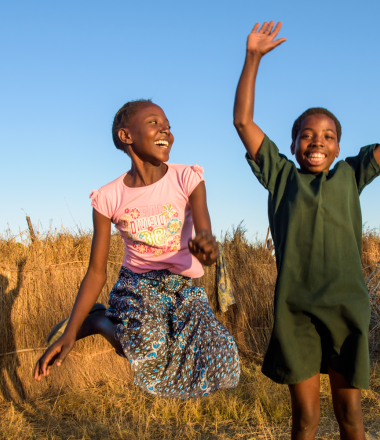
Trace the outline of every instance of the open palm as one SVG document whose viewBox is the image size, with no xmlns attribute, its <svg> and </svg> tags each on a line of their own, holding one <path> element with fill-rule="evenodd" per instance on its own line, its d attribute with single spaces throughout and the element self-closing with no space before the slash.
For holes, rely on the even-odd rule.
<svg viewBox="0 0 380 440">
<path fill-rule="evenodd" d="M 256 23 L 251 33 L 249 34 L 247 42 L 247 52 L 255 52 L 259 54 L 264 55 L 272 50 L 279 45 L 286 41 L 286 38 L 281 38 L 275 41 L 274 40 L 278 34 L 281 28 L 282 24 L 280 21 L 274 28 L 274 21 L 264 22 L 260 29 L 260 23 Z"/>
</svg>

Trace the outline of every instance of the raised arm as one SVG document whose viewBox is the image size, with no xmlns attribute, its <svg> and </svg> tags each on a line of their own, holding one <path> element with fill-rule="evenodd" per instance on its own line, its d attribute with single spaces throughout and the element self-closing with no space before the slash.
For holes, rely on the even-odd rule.
<svg viewBox="0 0 380 440">
<path fill-rule="evenodd" d="M 281 28 L 281 22 L 278 23 L 273 30 L 274 22 L 265 22 L 260 29 L 260 24 L 256 23 L 252 31 L 248 37 L 247 44 L 246 57 L 242 73 L 237 88 L 234 107 L 234 125 L 245 147 L 252 159 L 256 160 L 259 150 L 264 138 L 264 133 L 253 121 L 255 89 L 255 85 L 258 69 L 262 56 L 269 52 L 286 40 L 286 38 L 282 38 L 274 41 Z"/>
<path fill-rule="evenodd" d="M 87 316 L 98 298 L 107 278 L 106 271 L 110 241 L 111 221 L 94 209 L 93 213 L 94 233 L 92 243 L 90 260 L 88 270 L 82 282 L 67 326 L 62 336 L 46 350 L 45 354 L 39 359 L 35 367 L 34 378 L 39 381 L 42 376 L 48 376 L 51 368 L 55 361 L 59 367 L 73 347 L 76 340 L 76 336 L 84 320 Z"/>
</svg>

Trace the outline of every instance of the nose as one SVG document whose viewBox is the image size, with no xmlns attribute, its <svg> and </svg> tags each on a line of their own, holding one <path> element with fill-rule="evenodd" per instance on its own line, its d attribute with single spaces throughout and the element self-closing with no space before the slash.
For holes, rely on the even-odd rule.
<svg viewBox="0 0 380 440">
<path fill-rule="evenodd" d="M 164 133 L 168 135 L 170 134 L 170 127 L 168 123 L 162 123 L 160 128 L 160 132 Z"/>
<path fill-rule="evenodd" d="M 317 133 L 313 136 L 313 137 L 312 141 L 311 146 L 315 146 L 322 147 L 324 146 L 323 137 L 323 136 Z"/>
</svg>

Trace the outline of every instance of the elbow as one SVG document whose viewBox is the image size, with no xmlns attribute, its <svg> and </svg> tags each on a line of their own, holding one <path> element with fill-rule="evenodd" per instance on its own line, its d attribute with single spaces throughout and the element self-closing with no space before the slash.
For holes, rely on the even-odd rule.
<svg viewBox="0 0 380 440">
<path fill-rule="evenodd" d="M 104 286 L 107 280 L 107 273 L 106 268 L 100 267 L 96 267 L 98 266 L 92 267 L 90 266 L 86 275 L 86 278 L 88 275 L 88 277 L 99 285 Z"/>
<path fill-rule="evenodd" d="M 234 126 L 237 131 L 239 132 L 243 131 L 247 124 L 244 120 L 238 118 L 234 118 L 233 123 Z"/>
</svg>

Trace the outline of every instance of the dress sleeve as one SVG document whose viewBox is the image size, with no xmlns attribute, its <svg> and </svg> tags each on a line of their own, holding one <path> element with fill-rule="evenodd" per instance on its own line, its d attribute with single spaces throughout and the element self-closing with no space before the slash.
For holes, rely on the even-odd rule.
<svg viewBox="0 0 380 440">
<path fill-rule="evenodd" d="M 183 188 L 186 195 L 188 197 L 190 196 L 192 192 L 197 186 L 201 181 L 205 181 L 202 174 L 204 173 L 203 167 L 200 166 L 196 164 L 195 165 L 187 167 L 184 172 L 183 175 Z"/>
<path fill-rule="evenodd" d="M 346 161 L 354 171 L 359 193 L 360 194 L 366 185 L 368 185 L 375 178 L 380 174 L 380 166 L 377 161 L 374 155 L 374 151 L 378 144 L 374 144 L 361 148 L 358 156 L 350 157 L 346 158 Z"/>
<path fill-rule="evenodd" d="M 92 207 L 101 214 L 106 217 L 110 219 L 112 219 L 113 215 L 113 211 L 111 202 L 107 196 L 105 190 L 104 192 L 102 188 L 98 191 L 99 190 L 94 190 L 90 193 L 89 197 L 92 199 L 91 204 Z"/>
<path fill-rule="evenodd" d="M 285 155 L 280 154 L 278 149 L 274 142 L 273 142 L 265 135 L 263 142 L 260 148 L 257 161 L 253 160 L 247 152 L 246 159 L 254 174 L 262 185 L 271 193 L 273 193 L 278 177 L 278 176 L 285 167 L 296 166 L 292 162 L 287 159 Z"/>
</svg>

